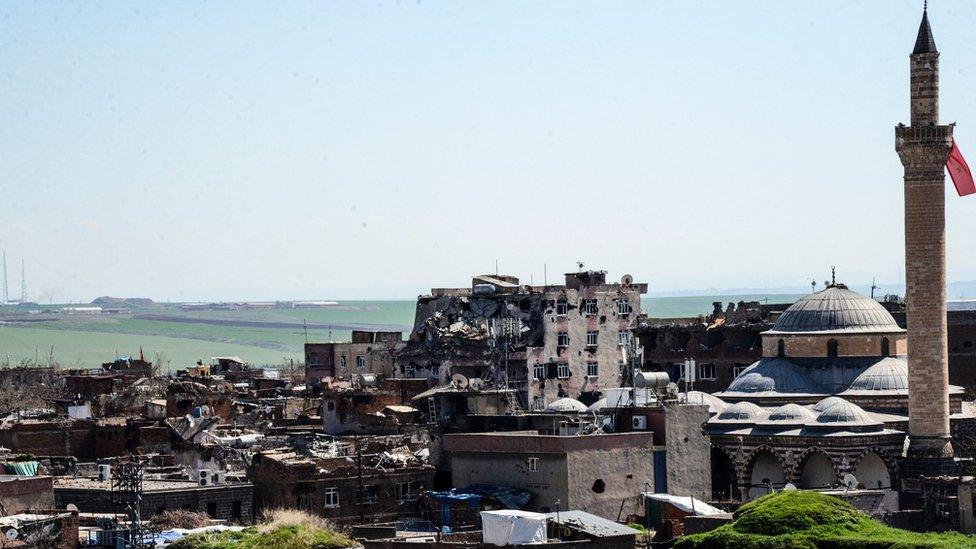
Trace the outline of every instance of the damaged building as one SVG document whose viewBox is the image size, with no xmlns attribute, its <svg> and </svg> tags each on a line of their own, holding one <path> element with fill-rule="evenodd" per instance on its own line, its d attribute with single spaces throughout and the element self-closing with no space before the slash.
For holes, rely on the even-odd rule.
<svg viewBox="0 0 976 549">
<path fill-rule="evenodd" d="M 619 386 L 624 376 L 622 348 L 630 345 L 631 331 L 640 313 L 640 296 L 647 291 L 647 284 L 636 283 L 626 274 L 619 283 L 606 283 L 606 271 L 582 271 L 566 274 L 564 285 L 522 286 L 516 277 L 501 275 L 474 276 L 470 288 L 440 288 L 418 299 L 414 328 L 406 345 L 396 356 L 397 373 L 405 377 L 427 377 L 439 385 L 458 374 L 479 384 L 500 385 L 514 388 L 523 408 L 543 409 L 558 398 L 571 397 L 586 403 L 596 401 L 602 388 Z"/>
</svg>

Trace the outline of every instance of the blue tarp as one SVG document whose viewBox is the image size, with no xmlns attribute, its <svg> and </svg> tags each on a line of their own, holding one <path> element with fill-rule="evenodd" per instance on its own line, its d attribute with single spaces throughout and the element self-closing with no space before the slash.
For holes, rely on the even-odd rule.
<svg viewBox="0 0 976 549">
<path fill-rule="evenodd" d="M 515 488 L 485 484 L 474 484 L 463 488 L 459 491 L 466 493 L 479 495 L 485 497 L 491 497 L 497 500 L 509 509 L 520 509 L 526 506 L 531 498 L 531 494 L 527 491 Z"/>
</svg>

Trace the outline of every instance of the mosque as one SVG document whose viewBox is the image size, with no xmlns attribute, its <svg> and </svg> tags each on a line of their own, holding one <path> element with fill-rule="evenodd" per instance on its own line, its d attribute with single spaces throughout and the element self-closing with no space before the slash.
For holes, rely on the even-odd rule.
<svg viewBox="0 0 976 549">
<path fill-rule="evenodd" d="M 948 385 L 945 266 L 944 164 L 951 148 L 953 125 L 938 125 L 938 53 L 925 10 L 911 59 L 911 125 L 896 127 L 896 147 L 905 169 L 906 293 L 908 329 L 903 331 L 883 305 L 834 281 L 823 290 L 804 297 L 783 312 L 769 331 L 762 333 L 762 358 L 739 374 L 723 392 L 701 396 L 710 406 L 711 417 L 703 428 L 712 445 L 713 486 L 717 495 L 745 501 L 791 484 L 801 488 L 832 489 L 854 480 L 859 488 L 882 491 L 885 508 L 896 511 L 911 479 L 957 474 L 953 436 L 958 447 L 963 434 L 976 430 L 976 408 L 964 399 L 963 388 Z"/>
</svg>

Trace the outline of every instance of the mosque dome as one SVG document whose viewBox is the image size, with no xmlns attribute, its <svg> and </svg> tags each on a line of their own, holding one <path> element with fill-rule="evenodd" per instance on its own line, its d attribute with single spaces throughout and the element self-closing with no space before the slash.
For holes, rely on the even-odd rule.
<svg viewBox="0 0 976 549">
<path fill-rule="evenodd" d="M 773 410 L 766 418 L 766 423 L 785 424 L 803 424 L 815 419 L 815 414 L 809 409 L 796 403 L 787 403 Z"/>
<path fill-rule="evenodd" d="M 815 421 L 817 425 L 825 427 L 864 427 L 882 425 L 879 421 L 871 416 L 859 406 L 839 397 L 831 397 L 819 403 L 821 410 Z"/>
<path fill-rule="evenodd" d="M 888 357 L 882 359 L 857 376 L 850 386 L 849 391 L 908 391 L 908 374 L 906 361 L 895 358 Z"/>
<path fill-rule="evenodd" d="M 735 378 L 724 393 L 753 393 L 774 392 L 786 394 L 819 394 L 823 392 L 798 366 L 786 359 L 778 358 L 764 358 L 748 368 Z"/>
<path fill-rule="evenodd" d="M 731 405 L 725 408 L 717 417 L 718 420 L 733 422 L 753 422 L 766 412 L 756 404 L 747 401 L 743 401 Z"/>
<path fill-rule="evenodd" d="M 728 404 L 718 397 L 701 391 L 689 391 L 684 393 L 679 393 L 679 402 L 690 404 L 707 404 L 709 407 L 709 414 L 715 414 L 721 412 L 729 406 Z"/>
<path fill-rule="evenodd" d="M 812 406 L 812 410 L 818 413 L 822 413 L 823 411 L 837 402 L 848 402 L 841 397 L 835 396 L 831 396 L 821 400 Z"/>
<path fill-rule="evenodd" d="M 834 332 L 839 333 L 898 333 L 903 331 L 888 311 L 875 300 L 852 291 L 842 284 L 833 284 L 824 290 L 805 296 L 786 309 L 775 322 L 770 333 Z"/>
</svg>

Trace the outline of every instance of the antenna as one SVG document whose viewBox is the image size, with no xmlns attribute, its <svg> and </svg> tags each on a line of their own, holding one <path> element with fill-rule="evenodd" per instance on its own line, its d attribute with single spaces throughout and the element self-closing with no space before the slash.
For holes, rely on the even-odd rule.
<svg viewBox="0 0 976 549">
<path fill-rule="evenodd" d="M 811 280 L 811 283 L 812 293 L 815 293 L 816 291 L 816 280 L 815 278 Z"/>
<path fill-rule="evenodd" d="M 831 285 L 836 285 L 836 268 L 835 266 L 831 266 Z"/>
<path fill-rule="evenodd" d="M 876 279 L 874 276 L 872 279 L 871 291 L 870 296 L 873 300 L 874 298 L 875 291 L 878 287 L 876 285 Z"/>
<path fill-rule="evenodd" d="M 9 301 L 8 286 L 6 255 L 5 250 L 2 255 L 3 263 L 3 303 L 7 303 Z"/>
</svg>

